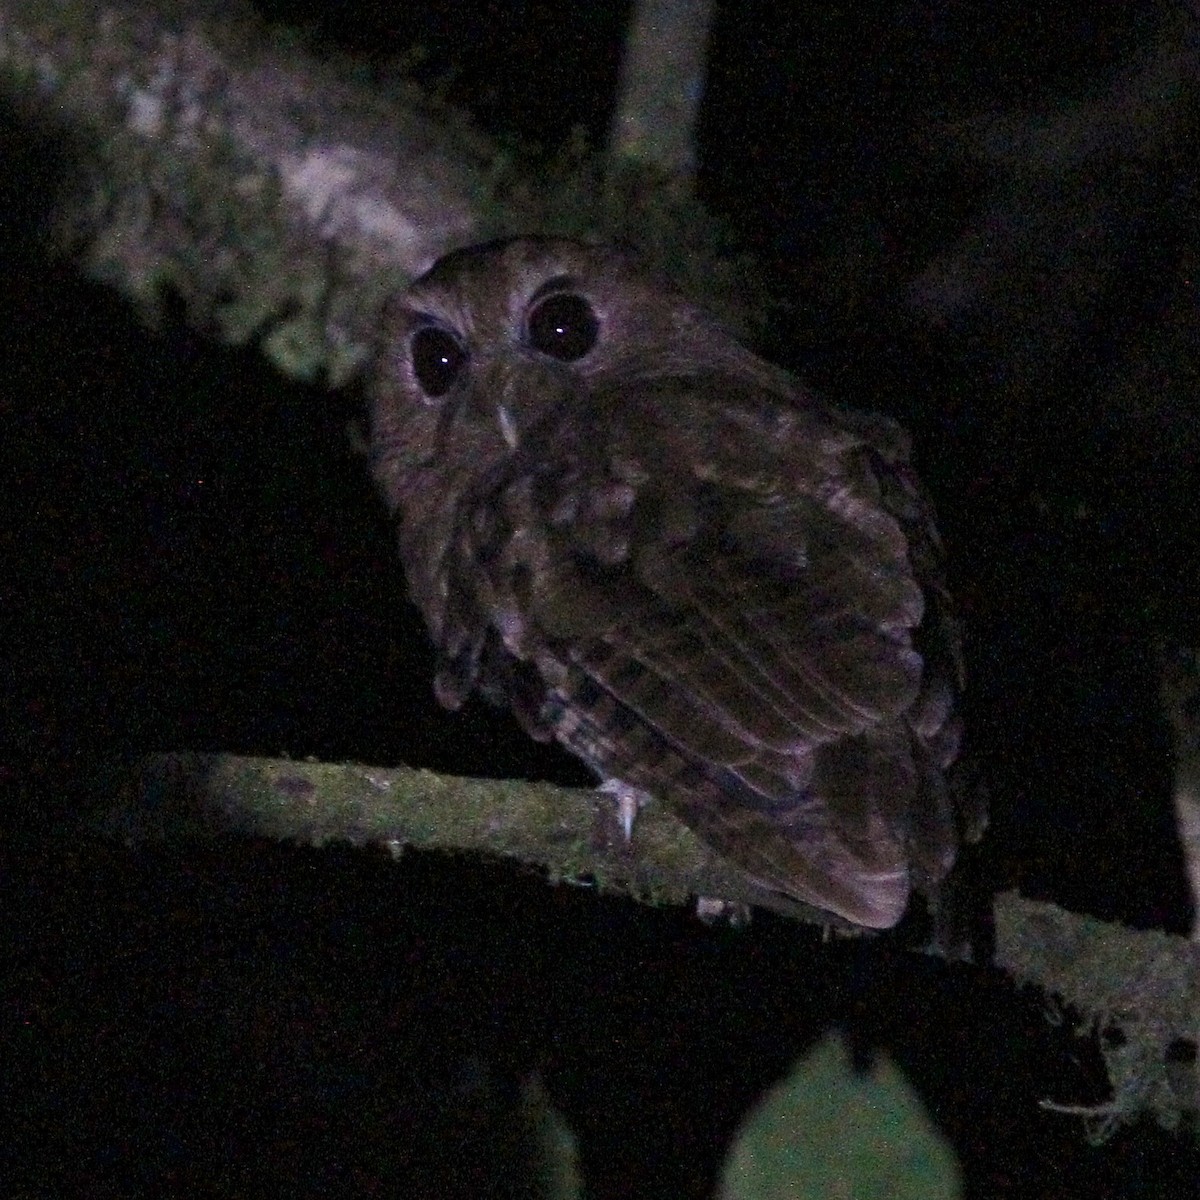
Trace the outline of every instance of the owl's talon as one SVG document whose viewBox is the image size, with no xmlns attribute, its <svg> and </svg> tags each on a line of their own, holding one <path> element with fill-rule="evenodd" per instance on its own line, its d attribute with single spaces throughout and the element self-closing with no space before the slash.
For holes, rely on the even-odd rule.
<svg viewBox="0 0 1200 1200">
<path fill-rule="evenodd" d="M 632 839 L 633 826 L 639 811 L 647 802 L 649 798 L 646 794 L 618 780 L 607 780 L 599 786 L 597 790 L 607 795 L 613 796 L 616 800 L 618 817 L 624 836 L 625 843 L 629 844 Z"/>
<path fill-rule="evenodd" d="M 696 916 L 702 922 L 709 925 L 721 925 L 732 928 L 741 928 L 750 924 L 752 917 L 751 907 L 745 903 L 701 895 L 696 897 Z"/>
</svg>

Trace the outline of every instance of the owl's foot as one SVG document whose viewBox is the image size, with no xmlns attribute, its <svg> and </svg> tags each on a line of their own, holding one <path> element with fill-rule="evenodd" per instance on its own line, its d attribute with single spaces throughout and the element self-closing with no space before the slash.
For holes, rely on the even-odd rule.
<svg viewBox="0 0 1200 1200">
<path fill-rule="evenodd" d="M 730 901 L 710 896 L 696 896 L 696 916 L 702 922 L 709 925 L 717 925 L 732 928 L 742 928 L 749 925 L 752 918 L 752 911 L 749 905 L 738 901 Z"/>
<path fill-rule="evenodd" d="M 618 818 L 627 844 L 631 841 L 634 822 L 639 811 L 650 799 L 649 794 L 633 787 L 617 779 L 608 779 L 598 786 L 597 790 L 615 798 Z"/>
</svg>

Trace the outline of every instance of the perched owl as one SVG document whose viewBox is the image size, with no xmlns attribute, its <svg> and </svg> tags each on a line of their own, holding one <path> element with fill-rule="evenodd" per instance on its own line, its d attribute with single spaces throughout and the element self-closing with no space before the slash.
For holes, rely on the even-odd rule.
<svg viewBox="0 0 1200 1200">
<path fill-rule="evenodd" d="M 473 690 L 511 707 L 530 735 L 559 740 L 611 786 L 664 799 L 699 836 L 761 883 L 865 926 L 887 928 L 900 919 L 914 883 L 929 891 L 949 870 L 969 821 L 952 804 L 942 773 L 956 755 L 961 668 L 956 628 L 939 576 L 940 547 L 930 510 L 910 470 L 906 437 L 885 418 L 837 410 L 743 347 L 720 323 L 614 251 L 561 240 L 522 237 L 447 255 L 388 307 L 372 388 L 373 471 L 394 514 L 408 583 L 438 649 L 436 696 L 453 709 Z"/>
</svg>

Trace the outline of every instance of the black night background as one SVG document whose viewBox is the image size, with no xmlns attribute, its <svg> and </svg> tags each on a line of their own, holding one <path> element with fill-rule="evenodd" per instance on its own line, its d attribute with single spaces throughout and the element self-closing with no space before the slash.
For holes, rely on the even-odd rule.
<svg viewBox="0 0 1200 1200">
<path fill-rule="evenodd" d="M 300 849 L 238 838 L 128 850 L 93 839 L 71 820 L 151 751 L 193 749 L 422 766 L 444 772 L 587 783 L 585 771 L 479 701 L 449 715 L 431 697 L 432 656 L 405 589 L 383 509 L 347 429 L 362 416 L 362 395 L 284 381 L 255 352 L 223 350 L 172 309 L 154 330 L 114 292 L 47 257 L 38 223 L 70 158 L 7 117 L 0 143 L 0 327 L 6 332 L 0 388 L 0 895 L 0 1094 L 6 1094 L 0 1190 L 11 1196 L 528 1195 L 510 1113 L 521 1081 L 536 1073 L 577 1138 L 589 1197 L 706 1196 L 744 1112 L 829 1025 L 839 1026 L 864 1062 L 884 1051 L 900 1064 L 960 1159 L 966 1197 L 1189 1196 L 1200 1176 L 1195 1144 L 1144 1122 L 1089 1146 L 1080 1122 L 1039 1105 L 1100 1103 L 1106 1082 L 1095 1047 L 997 972 L 942 965 L 879 941 L 822 944 L 820 931 L 759 914 L 747 929 L 708 928 L 688 912 L 650 909 L 466 857 Z M 719 3 L 700 137 L 699 191 L 741 244 L 760 256 L 775 312 L 762 348 L 829 397 L 896 416 L 913 434 L 919 468 L 936 501 L 967 636 L 969 768 L 988 786 L 993 822 L 973 867 L 986 882 L 1132 926 L 1187 931 L 1192 915 L 1171 811 L 1168 733 L 1158 708 L 1153 639 L 1197 636 L 1195 458 L 1200 442 L 1194 410 L 1133 417 L 1103 409 L 1104 383 L 1139 353 L 1172 306 L 1195 303 L 1196 187 L 1195 161 L 1136 161 L 1138 205 L 1095 237 L 1111 264 L 1102 290 L 1075 304 L 1047 266 L 1043 290 L 1016 302 L 1014 286 L 960 320 L 922 320 L 908 285 L 977 215 L 989 180 L 930 150 L 935 126 L 983 113 L 1047 110 L 1091 95 L 1149 47 L 1169 5 L 991 5 L 904 1 L 880 7 L 750 3 Z M 258 4 L 258 12 L 299 29 L 313 51 L 382 62 L 420 45 L 415 72 L 490 131 L 555 150 L 580 126 L 597 145 L 606 137 L 628 6 L 468 1 L 448 5 Z"/>
</svg>

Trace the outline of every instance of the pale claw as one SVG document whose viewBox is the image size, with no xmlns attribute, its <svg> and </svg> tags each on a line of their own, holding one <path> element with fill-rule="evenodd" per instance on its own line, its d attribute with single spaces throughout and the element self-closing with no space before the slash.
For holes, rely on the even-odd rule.
<svg viewBox="0 0 1200 1200">
<path fill-rule="evenodd" d="M 742 902 L 725 900 L 713 897 L 696 896 L 696 915 L 703 923 L 724 925 L 735 928 L 739 928 L 749 925 L 752 916 L 750 907 Z"/>
<path fill-rule="evenodd" d="M 598 791 L 615 798 L 617 806 L 618 818 L 627 844 L 631 841 L 633 828 L 638 812 L 649 801 L 649 795 L 617 779 L 608 779 L 598 786 Z"/>
</svg>

